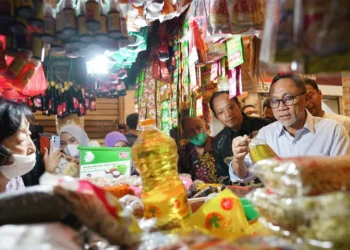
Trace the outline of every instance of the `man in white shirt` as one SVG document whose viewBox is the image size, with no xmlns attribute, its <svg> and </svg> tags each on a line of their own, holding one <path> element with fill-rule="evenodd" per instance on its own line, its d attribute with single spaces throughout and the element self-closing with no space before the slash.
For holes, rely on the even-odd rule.
<svg viewBox="0 0 350 250">
<path fill-rule="evenodd" d="M 308 97 L 304 81 L 299 75 L 287 74 L 282 75 L 278 75 L 273 79 L 270 89 L 270 104 L 277 121 L 261 129 L 257 136 L 266 142 L 275 152 L 280 157 L 305 156 L 316 156 L 320 155 L 333 156 L 341 155 L 350 153 L 349 138 L 347 131 L 343 125 L 335 121 L 312 116 L 306 109 L 308 102 Z M 231 181 L 247 184 L 256 177 L 249 172 L 249 168 L 252 164 L 249 157 L 249 150 L 248 145 L 249 141 L 249 137 L 236 137 L 232 142 L 233 159 L 229 171 Z"/>
<path fill-rule="evenodd" d="M 307 107 L 308 111 L 314 116 L 325 118 L 338 121 L 339 123 L 343 124 L 350 136 L 350 117 L 345 116 L 336 114 L 328 113 L 323 110 L 322 109 L 322 102 L 323 96 L 321 90 L 319 90 L 317 83 L 312 79 L 306 77 L 304 79 L 306 87 L 307 93 L 309 96 L 309 103 Z"/>
</svg>

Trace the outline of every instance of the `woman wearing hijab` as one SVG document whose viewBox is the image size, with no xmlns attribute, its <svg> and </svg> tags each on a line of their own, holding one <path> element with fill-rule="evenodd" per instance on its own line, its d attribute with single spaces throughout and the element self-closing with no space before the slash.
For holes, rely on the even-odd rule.
<svg viewBox="0 0 350 250">
<path fill-rule="evenodd" d="M 106 135 L 105 139 L 105 143 L 106 147 L 130 147 L 130 146 L 127 139 L 125 135 L 119 132 L 110 132 L 110 133 Z"/>
<path fill-rule="evenodd" d="M 21 176 L 22 176 L 32 170 L 36 162 L 36 148 L 31 138 L 31 133 L 29 128 L 31 123 L 34 123 L 34 117 L 32 113 L 25 104 L 20 104 L 0 99 L 0 192 L 7 192 L 24 188 L 24 184 Z"/>
<path fill-rule="evenodd" d="M 108 147 L 130 147 L 128 140 L 124 134 L 114 131 L 116 132 L 111 132 L 105 136 L 105 146 Z M 138 174 L 135 168 L 132 165 L 131 171 L 131 175 L 138 175 Z"/>
<path fill-rule="evenodd" d="M 80 151 L 77 146 L 85 147 L 89 146 L 89 139 L 86 133 L 80 126 L 74 125 L 64 125 L 59 132 L 61 149 L 60 152 L 64 152 L 55 157 L 55 153 L 51 153 L 49 157 L 52 157 L 51 161 L 48 161 L 49 166 L 45 166 L 48 172 L 57 173 L 78 177 L 79 173 L 79 169 Z"/>
</svg>

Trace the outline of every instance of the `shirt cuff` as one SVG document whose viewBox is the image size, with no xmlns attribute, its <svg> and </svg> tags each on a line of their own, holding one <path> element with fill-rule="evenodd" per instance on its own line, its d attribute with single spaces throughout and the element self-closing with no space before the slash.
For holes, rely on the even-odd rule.
<svg viewBox="0 0 350 250">
<path fill-rule="evenodd" d="M 247 184 L 256 178 L 256 176 L 252 174 L 249 170 L 248 168 L 248 173 L 246 177 L 242 178 L 238 177 L 234 172 L 232 166 L 232 160 L 231 163 L 229 165 L 229 172 L 230 178 L 232 182 L 240 182 L 246 184 Z"/>
</svg>

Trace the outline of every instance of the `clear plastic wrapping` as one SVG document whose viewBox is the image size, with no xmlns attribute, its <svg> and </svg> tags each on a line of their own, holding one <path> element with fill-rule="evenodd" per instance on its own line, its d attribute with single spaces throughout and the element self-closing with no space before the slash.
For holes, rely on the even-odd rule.
<svg viewBox="0 0 350 250">
<path fill-rule="evenodd" d="M 303 157 L 279 159 L 269 159 L 261 161 L 254 165 L 250 170 L 253 173 L 272 191 L 281 196 L 288 197 L 315 195 L 327 193 L 334 191 L 346 190 L 350 190 L 350 160 L 349 156 L 340 156 L 336 157 Z"/>
<path fill-rule="evenodd" d="M 341 191 L 315 196 L 291 198 L 282 198 L 275 194 L 270 194 L 266 189 L 258 189 L 248 195 L 248 198 L 252 201 L 260 216 L 260 220 L 273 231 L 277 232 L 285 236 L 294 236 L 295 239 L 299 237 L 302 238 L 306 245 L 316 245 L 320 247 L 332 246 L 332 249 L 341 249 L 350 245 L 350 213 L 350 193 Z"/>
</svg>

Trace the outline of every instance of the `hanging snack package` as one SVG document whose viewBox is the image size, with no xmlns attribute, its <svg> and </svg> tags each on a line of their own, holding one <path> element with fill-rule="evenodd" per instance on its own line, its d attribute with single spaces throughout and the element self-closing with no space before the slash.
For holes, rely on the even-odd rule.
<svg viewBox="0 0 350 250">
<path fill-rule="evenodd" d="M 243 37 L 244 57 L 244 62 L 242 65 L 242 82 L 243 88 L 246 92 L 248 90 L 256 87 L 259 81 L 259 69 L 257 65 L 259 65 L 259 55 L 261 40 L 255 36 L 246 36 L 248 37 Z"/>
<path fill-rule="evenodd" d="M 311 245 L 316 244 L 322 248 L 322 246 L 329 249 L 347 249 L 350 244 L 350 232 L 348 229 L 350 226 L 350 193 L 339 191 L 312 197 L 282 198 L 276 194 L 272 194 L 265 189 L 256 189 L 247 196 L 253 203 L 260 216 L 261 222 L 271 230 L 281 235 L 288 236 L 292 238 L 301 237 L 305 243 Z"/>
<path fill-rule="evenodd" d="M 231 39 L 226 42 L 227 51 L 228 63 L 228 65 L 229 69 L 233 69 L 238 66 L 244 63 L 244 51 L 242 42 L 242 38 L 240 35 L 236 35 Z"/>
<path fill-rule="evenodd" d="M 228 73 L 228 77 L 229 97 L 230 99 L 235 97 L 236 96 L 240 96 L 242 93 L 242 75 L 241 66 L 238 66 L 233 69 L 234 70 L 229 70 Z"/>
<path fill-rule="evenodd" d="M 339 156 L 335 157 L 302 157 L 278 159 L 270 159 L 259 161 L 249 170 L 260 179 L 268 189 L 275 193 L 285 197 L 291 197 L 313 195 L 317 195 L 335 191 L 350 190 L 350 156 Z"/>
<path fill-rule="evenodd" d="M 265 19 L 266 5 L 266 0 L 237 0 L 235 1 L 227 0 L 228 10 L 229 15 L 232 28 L 232 32 L 235 34 L 246 32 L 252 30 L 261 30 Z"/>
<path fill-rule="evenodd" d="M 206 10 L 209 3 L 209 11 L 208 30 L 209 36 L 207 36 L 206 41 L 208 43 L 215 43 L 220 40 L 222 39 L 226 39 L 232 36 L 230 21 L 230 17 L 228 11 L 228 7 L 226 1 L 228 0 L 206 0 L 202 2 L 204 2 L 206 6 Z"/>
<path fill-rule="evenodd" d="M 129 246 L 139 242 L 139 237 L 137 234 L 141 232 L 141 230 L 138 225 L 136 219 L 132 214 L 127 212 L 119 202 L 118 199 L 111 194 L 95 186 L 89 182 L 84 180 L 77 181 L 75 180 L 61 179 L 55 187 L 54 192 L 57 196 L 61 197 L 71 212 L 83 223 L 89 228 L 108 240 L 111 243 L 120 246 Z"/>
</svg>

